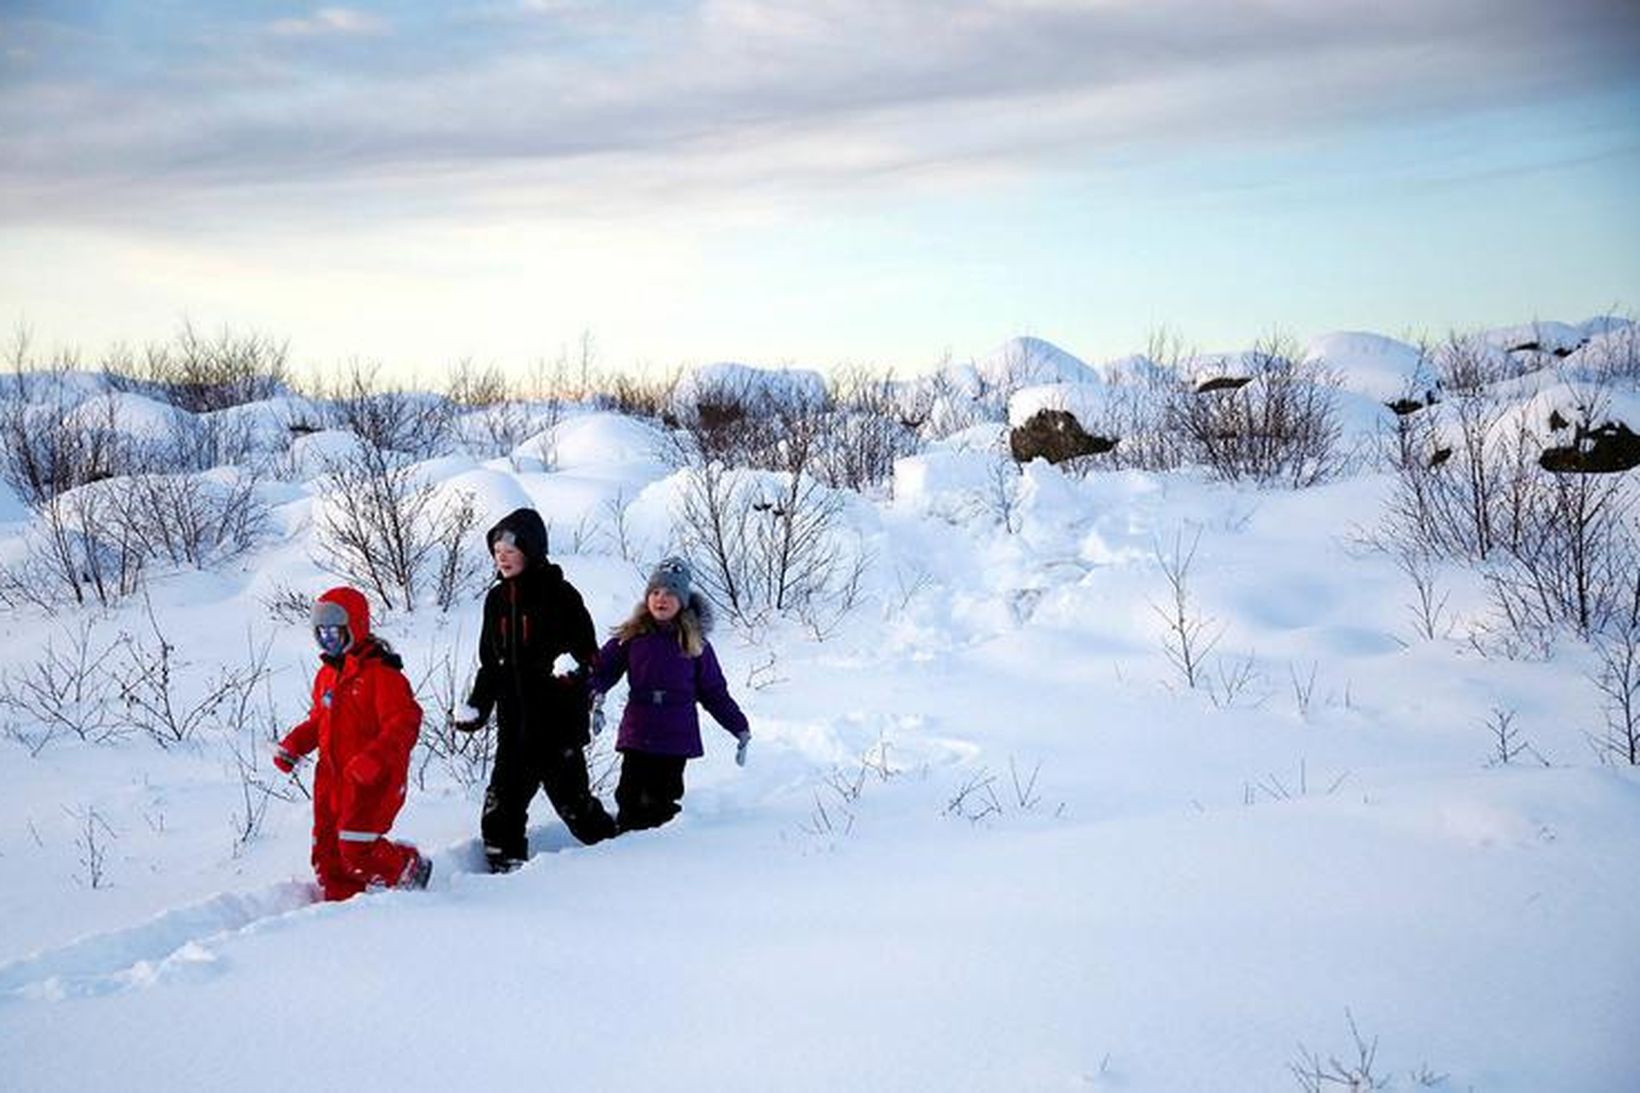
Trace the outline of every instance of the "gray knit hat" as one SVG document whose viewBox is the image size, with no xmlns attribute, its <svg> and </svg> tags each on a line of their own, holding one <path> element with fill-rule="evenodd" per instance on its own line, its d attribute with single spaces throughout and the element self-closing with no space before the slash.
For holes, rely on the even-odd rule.
<svg viewBox="0 0 1640 1093">
<path fill-rule="evenodd" d="M 646 587 L 646 594 L 658 589 L 664 589 L 676 596 L 682 605 L 689 606 L 692 589 L 692 572 L 688 562 L 681 557 L 673 556 L 661 561 L 650 575 Z"/>
</svg>

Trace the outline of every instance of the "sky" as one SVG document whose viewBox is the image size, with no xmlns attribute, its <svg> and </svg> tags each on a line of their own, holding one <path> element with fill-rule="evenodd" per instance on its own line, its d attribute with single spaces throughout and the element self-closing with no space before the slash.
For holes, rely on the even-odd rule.
<svg viewBox="0 0 1640 1093">
<path fill-rule="evenodd" d="M 514 369 L 591 349 L 602 368 L 662 370 L 719 360 L 918 372 L 1028 333 L 1092 361 L 1139 351 L 1160 328 L 1202 351 L 1241 347 L 1274 330 L 1303 337 L 1346 328 L 1403 336 L 1633 310 L 1640 294 L 1640 6 L 1626 0 L 1266 0 L 1250 4 L 1198 0 L 714 0 L 662 3 L 519 0 L 345 6 L 0 0 L 0 320 L 42 349 L 77 347 L 84 355 L 167 340 L 185 323 L 288 338 L 294 363 L 322 369 L 358 359 L 424 378 L 463 358 Z"/>
</svg>

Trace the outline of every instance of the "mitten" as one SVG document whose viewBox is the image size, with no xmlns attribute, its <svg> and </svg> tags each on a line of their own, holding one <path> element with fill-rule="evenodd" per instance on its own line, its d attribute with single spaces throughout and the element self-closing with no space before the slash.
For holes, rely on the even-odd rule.
<svg viewBox="0 0 1640 1093">
<path fill-rule="evenodd" d="M 298 756 L 281 745 L 276 747 L 272 760 L 276 768 L 283 773 L 288 774 L 292 773 L 295 767 L 300 760 Z"/>
<path fill-rule="evenodd" d="M 603 706 L 604 696 L 602 692 L 593 692 L 590 705 L 590 732 L 594 738 L 598 737 L 604 729 L 606 724 L 605 714 Z"/>
<path fill-rule="evenodd" d="M 448 722 L 451 727 L 458 731 L 469 733 L 475 732 L 481 728 L 486 718 L 482 712 L 465 703 L 458 703 L 449 710 L 448 717 Z"/>
<path fill-rule="evenodd" d="M 735 759 L 737 766 L 745 767 L 751 735 L 747 729 L 736 733 L 737 745 Z"/>
<path fill-rule="evenodd" d="M 346 777 L 351 781 L 362 786 L 374 785 L 381 777 L 381 768 L 379 763 L 367 753 L 361 753 L 348 762 L 344 772 Z"/>
</svg>

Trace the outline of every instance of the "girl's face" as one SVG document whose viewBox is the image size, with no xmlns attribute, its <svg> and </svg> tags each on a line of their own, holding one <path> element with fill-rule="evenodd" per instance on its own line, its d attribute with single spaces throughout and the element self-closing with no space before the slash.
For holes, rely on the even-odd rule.
<svg viewBox="0 0 1640 1093">
<path fill-rule="evenodd" d="M 526 568 L 526 557 L 515 545 L 498 541 L 493 547 L 493 555 L 497 569 L 503 578 L 514 578 Z"/>
<path fill-rule="evenodd" d="M 655 588 L 646 594 L 646 606 L 651 616 L 660 622 L 667 622 L 676 617 L 681 609 L 681 603 L 675 594 L 664 588 Z"/>
</svg>

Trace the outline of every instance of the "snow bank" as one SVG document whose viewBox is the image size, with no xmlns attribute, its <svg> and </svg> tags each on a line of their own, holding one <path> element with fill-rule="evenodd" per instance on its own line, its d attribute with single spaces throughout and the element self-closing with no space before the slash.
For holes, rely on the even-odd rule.
<svg viewBox="0 0 1640 1093">
<path fill-rule="evenodd" d="M 988 387 L 1006 394 L 1027 386 L 1057 383 L 1094 384 L 1102 382 L 1100 374 L 1078 358 L 1047 341 L 1032 337 L 1014 337 L 973 362 L 975 370 Z"/>
<path fill-rule="evenodd" d="M 1303 360 L 1321 364 L 1339 374 L 1344 388 L 1388 403 L 1407 396 L 1418 398 L 1435 386 L 1435 376 L 1418 348 L 1405 342 L 1375 334 L 1355 332 L 1334 332 L 1315 338 L 1306 347 Z"/>
</svg>

